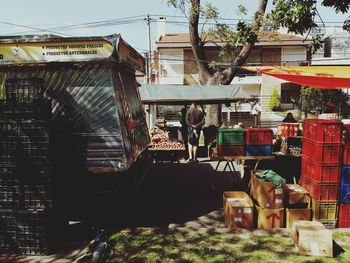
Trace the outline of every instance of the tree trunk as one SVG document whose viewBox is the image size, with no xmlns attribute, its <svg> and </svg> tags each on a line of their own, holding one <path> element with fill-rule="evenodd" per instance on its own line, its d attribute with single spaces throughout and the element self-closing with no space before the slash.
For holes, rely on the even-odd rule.
<svg viewBox="0 0 350 263">
<path fill-rule="evenodd" d="M 206 106 L 206 112 L 205 125 L 206 127 L 213 126 L 220 127 L 222 123 L 221 112 L 221 104 L 212 104 Z"/>
<path fill-rule="evenodd" d="M 218 84 L 225 85 L 229 85 L 241 66 L 245 63 L 251 52 L 257 39 L 257 34 L 248 42 L 244 44 L 240 53 L 234 61 L 233 60 L 232 66 L 224 70 L 216 71 L 209 67 L 207 59 L 204 50 L 204 44 L 200 38 L 198 28 L 201 0 L 190 0 L 191 6 L 189 20 L 189 27 L 190 41 L 193 53 L 198 66 L 200 83 L 202 85 L 213 85 Z M 214 125 L 218 127 L 221 125 L 221 105 L 207 105 L 206 123 L 205 126 L 209 126 Z M 265 12 L 268 0 L 259 0 L 258 6 L 253 21 L 253 29 L 256 33 L 261 28 L 261 18 Z"/>
</svg>

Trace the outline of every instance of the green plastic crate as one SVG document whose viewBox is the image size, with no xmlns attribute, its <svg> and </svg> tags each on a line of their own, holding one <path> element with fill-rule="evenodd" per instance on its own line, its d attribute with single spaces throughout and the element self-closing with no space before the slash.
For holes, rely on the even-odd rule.
<svg viewBox="0 0 350 263">
<path fill-rule="evenodd" d="M 217 139 L 218 145 L 245 145 L 244 130 L 240 129 L 226 128 L 222 128 L 218 129 L 218 141 Z"/>
</svg>

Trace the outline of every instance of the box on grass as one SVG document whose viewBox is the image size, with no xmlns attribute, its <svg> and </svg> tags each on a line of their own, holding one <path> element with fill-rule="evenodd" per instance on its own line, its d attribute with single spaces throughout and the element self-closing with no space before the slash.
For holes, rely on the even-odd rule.
<svg viewBox="0 0 350 263">
<path fill-rule="evenodd" d="M 284 208 L 273 208 L 275 209 L 267 208 L 263 208 L 256 205 L 257 213 L 258 213 L 257 222 L 257 227 L 263 229 L 279 228 L 283 228 L 284 226 Z"/>
<path fill-rule="evenodd" d="M 308 208 L 295 208 L 297 209 L 286 208 L 286 228 L 291 228 L 294 222 L 300 220 L 310 221 L 311 219 L 311 211 L 312 211 L 310 207 L 306 207 Z"/>
<path fill-rule="evenodd" d="M 332 231 L 326 229 L 322 223 L 314 221 L 304 221 L 300 220 L 295 222 L 292 227 L 292 231 L 291 235 L 293 242 L 296 246 L 300 254 L 315 256 L 322 256 L 333 257 L 333 246 Z"/>
<path fill-rule="evenodd" d="M 283 208 L 284 206 L 284 199 L 285 195 L 284 191 L 284 187 L 276 187 L 273 183 L 261 180 L 254 174 L 257 172 L 262 172 L 260 171 L 252 171 L 251 174 L 250 189 L 252 198 L 256 201 L 259 206 L 263 208 Z"/>
<path fill-rule="evenodd" d="M 253 208 L 254 210 L 254 205 L 250 197 L 244 192 L 234 191 L 229 192 L 223 192 L 223 201 L 224 213 L 225 223 L 226 227 L 233 228 L 247 228 L 249 229 L 254 227 L 254 213 Z"/>
</svg>

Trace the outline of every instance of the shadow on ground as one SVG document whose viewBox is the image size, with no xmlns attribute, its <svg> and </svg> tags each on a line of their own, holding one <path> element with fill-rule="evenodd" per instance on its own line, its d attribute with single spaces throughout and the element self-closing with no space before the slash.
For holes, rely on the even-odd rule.
<svg viewBox="0 0 350 263">
<path fill-rule="evenodd" d="M 211 164 L 203 162 L 198 164 L 153 164 L 148 173 L 148 175 L 138 192 L 134 193 L 123 205 L 123 225 L 129 227 L 133 227 L 137 226 L 142 227 L 166 227 L 170 224 L 184 224 L 200 217 L 211 213 L 220 211 L 222 207 L 222 194 L 224 190 L 241 190 L 243 186 L 238 179 L 240 176 L 232 177 L 232 173 L 226 172 L 215 172 Z M 217 216 L 213 216 L 212 221 L 217 220 Z"/>
<path fill-rule="evenodd" d="M 88 252 L 88 242 L 94 238 L 97 230 L 92 227 L 96 224 L 100 227 L 107 223 L 108 227 L 115 231 L 125 228 L 154 227 L 166 232 L 172 227 L 180 228 L 184 226 L 190 229 L 224 227 L 222 212 L 222 193 L 226 190 L 243 190 L 239 175 L 224 171 L 214 172 L 213 163 L 207 162 L 202 162 L 197 164 L 188 164 L 158 163 L 152 164 L 142 185 L 137 191 L 127 195 L 118 203 L 114 204 L 115 196 L 111 195 L 111 199 L 101 198 L 102 202 L 94 200 L 90 207 L 97 206 L 96 211 L 101 211 L 101 215 L 96 217 L 93 221 L 74 224 L 69 226 L 67 233 L 63 233 L 66 237 L 65 249 L 60 249 L 57 254 L 42 257 L 17 255 L 0 255 L 0 262 L 71 262 Z M 81 204 L 85 207 L 90 204 Z"/>
</svg>

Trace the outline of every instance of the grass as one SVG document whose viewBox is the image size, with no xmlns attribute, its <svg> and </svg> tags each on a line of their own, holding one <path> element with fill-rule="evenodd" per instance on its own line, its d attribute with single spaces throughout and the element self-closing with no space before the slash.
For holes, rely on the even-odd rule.
<svg viewBox="0 0 350 263">
<path fill-rule="evenodd" d="M 288 233 L 283 232 L 279 233 L 260 232 L 257 234 L 248 231 L 218 232 L 214 231 L 196 232 L 181 229 L 173 231 L 170 233 L 160 233 L 155 230 L 145 229 L 147 230 L 126 230 L 113 234 L 110 239 L 114 246 L 107 261 L 111 263 L 124 262 L 210 262 L 214 263 L 225 262 L 276 262 L 319 263 L 350 262 L 350 232 L 341 232 L 335 231 L 333 235 L 334 240 L 341 245 L 345 251 L 336 257 L 331 258 L 304 256 L 299 255 L 295 250 Z"/>
</svg>

